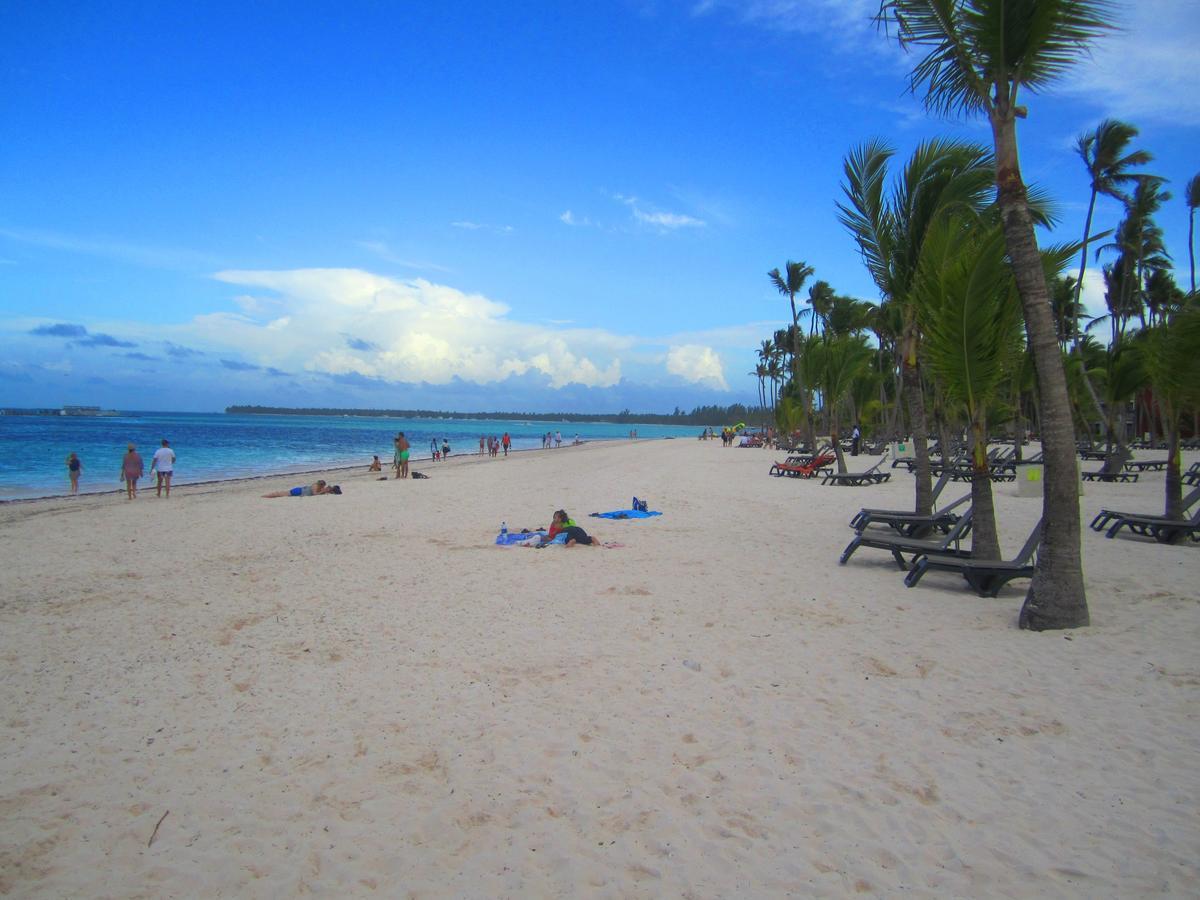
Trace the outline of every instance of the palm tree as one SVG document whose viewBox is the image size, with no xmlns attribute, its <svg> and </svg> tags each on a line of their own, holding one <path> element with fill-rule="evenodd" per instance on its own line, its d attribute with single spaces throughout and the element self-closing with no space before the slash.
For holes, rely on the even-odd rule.
<svg viewBox="0 0 1200 900">
<path fill-rule="evenodd" d="M 845 460 L 840 441 L 840 411 L 842 403 L 850 394 L 855 383 L 869 373 L 873 353 L 864 336 L 836 336 L 828 341 L 823 340 L 812 348 L 815 357 L 825 408 L 829 418 L 830 435 L 834 448 L 839 472 L 847 472 Z"/>
<path fill-rule="evenodd" d="M 1156 326 L 1146 330 L 1141 336 L 1145 346 L 1144 365 L 1164 422 L 1168 448 L 1164 515 L 1171 518 L 1182 518 L 1181 464 L 1179 438 L 1179 421 L 1185 405 L 1200 403 L 1200 307 L 1193 306 L 1179 311 Z"/>
<path fill-rule="evenodd" d="M 1196 293 L 1196 271 L 1194 253 L 1194 218 L 1196 209 L 1200 206 L 1200 172 L 1189 180 L 1185 189 L 1185 200 L 1189 210 L 1189 230 L 1188 245 L 1190 269 L 1190 289 L 1192 293 Z"/>
<path fill-rule="evenodd" d="M 827 281 L 819 280 L 810 288 L 808 299 L 811 317 L 810 324 L 810 335 L 815 334 L 819 323 L 823 334 L 827 326 L 828 318 L 836 299 L 832 286 Z"/>
<path fill-rule="evenodd" d="M 790 304 L 793 325 L 792 346 L 794 377 L 798 377 L 798 348 L 800 339 L 799 322 L 799 314 L 795 300 L 796 294 L 800 292 L 805 282 L 815 271 L 812 267 L 803 262 L 794 262 L 789 260 L 785 266 L 786 276 L 777 268 L 767 273 L 780 294 L 787 296 Z M 798 383 L 807 433 L 806 437 L 812 450 L 816 449 L 815 429 L 812 422 L 810 402 L 805 384 L 802 380 Z"/>
<path fill-rule="evenodd" d="M 993 503 L 991 473 L 987 453 L 989 408 L 997 403 L 1005 378 L 1020 360 L 1021 337 L 1021 308 L 1006 259 L 1003 235 L 997 222 L 988 227 L 956 217 L 938 224 L 926 239 L 921 268 L 913 293 L 925 336 L 924 347 L 932 371 L 947 404 L 964 408 L 971 433 L 973 526 L 972 556 L 985 559 L 1000 559 Z"/>
<path fill-rule="evenodd" d="M 1091 225 L 1097 197 L 1101 194 L 1126 202 L 1127 198 L 1120 187 L 1134 180 L 1134 176 L 1128 170 L 1133 167 L 1147 164 L 1153 157 L 1145 151 L 1126 152 L 1128 145 L 1139 133 L 1136 127 L 1117 120 L 1105 119 L 1097 127 L 1094 133 L 1081 135 L 1077 140 L 1076 149 L 1084 163 L 1090 178 L 1091 191 L 1085 223 L 1078 278 L 1075 286 L 1074 305 L 1079 306 L 1087 260 L 1087 250 L 1091 235 Z M 1077 330 L 1071 337 L 1078 339 Z"/>
<path fill-rule="evenodd" d="M 989 155 L 984 147 L 956 141 L 934 140 L 919 145 L 889 192 L 887 188 L 888 163 L 894 151 L 878 139 L 852 150 L 844 162 L 846 204 L 838 203 L 839 218 L 857 243 L 864 262 L 886 303 L 900 310 L 895 340 L 902 394 L 907 408 L 915 460 L 915 510 L 927 516 L 933 508 L 925 401 L 920 368 L 920 328 L 909 296 L 920 258 L 922 245 L 931 223 L 955 209 L 981 210 L 989 201 L 993 186 Z"/>
<path fill-rule="evenodd" d="M 877 19 L 884 26 L 895 23 L 900 43 L 929 49 L 911 72 L 910 87 L 914 92 L 925 85 L 925 104 L 931 111 L 985 113 L 992 130 L 997 198 L 1009 258 L 1021 300 L 1027 337 L 1036 366 L 1045 468 L 1043 507 L 1043 539 L 1037 565 L 1019 620 L 1021 627 L 1036 630 L 1079 627 L 1090 622 L 1082 571 L 1078 480 L 1071 409 L 1062 357 L 1058 349 L 1046 281 L 1018 156 L 1016 121 L 1028 113 L 1017 101 L 1022 86 L 1037 92 L 1065 73 L 1086 50 L 1089 42 L 1111 29 L 1112 4 L 1106 0 L 882 0 Z"/>
<path fill-rule="evenodd" d="M 1081 313 L 1081 309 L 1077 297 L 1077 283 L 1074 278 L 1068 276 L 1055 279 L 1050 286 L 1050 299 L 1057 330 L 1058 341 L 1063 352 L 1076 334 Z"/>
</svg>

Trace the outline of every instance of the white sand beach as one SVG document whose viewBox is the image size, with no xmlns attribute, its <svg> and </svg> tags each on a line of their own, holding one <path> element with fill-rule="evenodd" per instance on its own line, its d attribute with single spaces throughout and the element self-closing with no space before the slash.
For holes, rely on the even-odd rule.
<svg viewBox="0 0 1200 900">
<path fill-rule="evenodd" d="M 414 465 L 430 479 L 380 482 L 365 471 L 336 474 L 343 496 L 264 500 L 259 494 L 300 483 L 295 477 L 176 488 L 170 500 L 93 496 L 0 506 L 0 893 L 16 896 L 167 897 L 387 896 L 426 897 L 885 895 L 999 897 L 1195 896 L 1200 879 L 1200 548 L 1083 532 L 1092 627 L 1068 632 L 1022 633 L 1015 625 L 1027 581 L 981 600 L 955 576 L 933 573 L 909 590 L 888 554 L 862 549 L 844 568 L 836 564 L 860 505 L 912 507 L 912 477 L 900 470 L 880 488 L 838 488 L 765 474 L 777 453 L 676 440 L 606 444 Z M 502 519 L 513 529 L 544 525 L 558 506 L 615 548 L 498 549 L 492 542 Z M 1163 473 L 1147 473 L 1138 484 L 1086 484 L 1084 525 L 1102 505 L 1161 512 Z M 1013 553 L 1039 516 L 1041 503 L 996 486 L 1002 546 Z M 589 519 L 587 513 L 624 507 L 635 494 L 664 515 L 644 522 Z"/>
</svg>

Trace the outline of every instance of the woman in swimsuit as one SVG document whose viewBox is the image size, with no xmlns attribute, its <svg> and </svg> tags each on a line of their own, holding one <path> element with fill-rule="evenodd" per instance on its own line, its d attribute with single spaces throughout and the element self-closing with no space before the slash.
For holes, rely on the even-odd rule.
<svg viewBox="0 0 1200 900">
<path fill-rule="evenodd" d="M 127 499 L 131 500 L 136 498 L 136 482 L 144 473 L 144 467 L 143 460 L 137 452 L 134 444 L 130 443 L 122 464 L 121 477 L 126 483 Z"/>
</svg>

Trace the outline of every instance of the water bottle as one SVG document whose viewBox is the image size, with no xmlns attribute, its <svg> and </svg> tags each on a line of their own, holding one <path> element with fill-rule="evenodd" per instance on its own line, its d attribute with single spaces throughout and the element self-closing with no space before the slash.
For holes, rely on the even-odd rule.
<svg viewBox="0 0 1200 900">
<path fill-rule="evenodd" d="M 506 537 L 508 533 L 507 524 L 506 526 L 506 521 L 502 521 L 500 528 L 500 533 L 501 537 Z"/>
</svg>

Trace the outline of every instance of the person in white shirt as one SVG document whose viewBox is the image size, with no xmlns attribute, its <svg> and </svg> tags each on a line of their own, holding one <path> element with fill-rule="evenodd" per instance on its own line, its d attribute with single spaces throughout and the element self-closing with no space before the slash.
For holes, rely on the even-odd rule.
<svg viewBox="0 0 1200 900">
<path fill-rule="evenodd" d="M 170 489 L 174 463 L 176 457 L 167 440 L 163 438 L 160 448 L 154 453 L 150 469 L 157 474 L 157 497 L 161 497 L 165 485 L 167 499 L 170 495 Z"/>
</svg>

